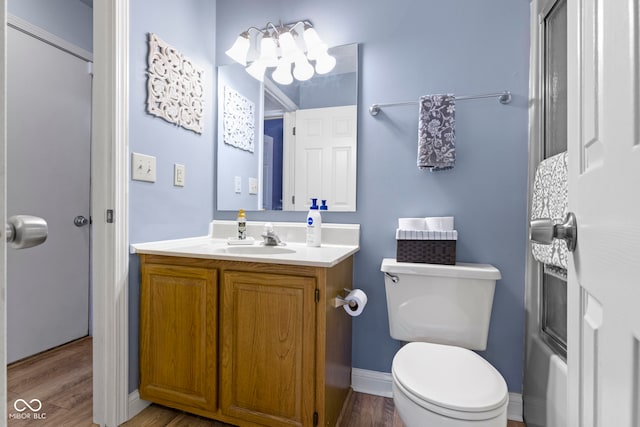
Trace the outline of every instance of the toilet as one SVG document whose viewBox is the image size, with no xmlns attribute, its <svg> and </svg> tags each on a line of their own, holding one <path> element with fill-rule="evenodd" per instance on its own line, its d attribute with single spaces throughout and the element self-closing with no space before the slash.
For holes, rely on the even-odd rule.
<svg viewBox="0 0 640 427">
<path fill-rule="evenodd" d="M 501 278 L 500 271 L 492 265 L 459 263 L 455 265 L 401 263 L 393 259 L 383 259 L 381 269 L 384 274 L 390 330 L 392 338 L 407 342 L 397 353 L 392 362 L 393 397 L 396 408 L 406 427 L 505 427 L 507 423 L 508 390 L 504 378 L 492 365 L 472 350 L 485 350 L 496 281 Z"/>
</svg>

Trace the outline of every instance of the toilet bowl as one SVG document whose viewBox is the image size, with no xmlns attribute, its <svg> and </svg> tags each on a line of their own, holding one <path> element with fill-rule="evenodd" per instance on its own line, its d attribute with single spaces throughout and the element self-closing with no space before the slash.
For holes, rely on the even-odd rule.
<svg viewBox="0 0 640 427">
<path fill-rule="evenodd" d="M 504 378 L 491 364 L 472 350 L 485 350 L 496 281 L 501 277 L 499 270 L 487 264 L 459 264 L 452 266 L 427 264 L 399 263 L 394 259 L 384 259 L 380 270 L 384 273 L 391 337 L 407 342 L 396 354 L 392 362 L 393 397 L 396 408 L 406 427 L 507 427 L 508 390 Z"/>
<path fill-rule="evenodd" d="M 396 409 L 406 427 L 505 427 L 507 423 L 506 410 L 508 403 L 508 391 L 505 381 L 498 371 L 481 357 L 472 351 L 458 347 L 438 344 L 416 342 L 407 344 L 395 355 L 392 366 L 393 396 Z"/>
</svg>

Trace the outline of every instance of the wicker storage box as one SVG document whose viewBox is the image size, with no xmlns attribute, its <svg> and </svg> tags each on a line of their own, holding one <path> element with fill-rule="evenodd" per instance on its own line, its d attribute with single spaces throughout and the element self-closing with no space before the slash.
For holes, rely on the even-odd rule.
<svg viewBox="0 0 640 427">
<path fill-rule="evenodd" d="M 456 261 L 456 240 L 403 240 L 397 239 L 397 249 L 396 258 L 398 262 L 422 263 L 455 265 Z"/>
</svg>

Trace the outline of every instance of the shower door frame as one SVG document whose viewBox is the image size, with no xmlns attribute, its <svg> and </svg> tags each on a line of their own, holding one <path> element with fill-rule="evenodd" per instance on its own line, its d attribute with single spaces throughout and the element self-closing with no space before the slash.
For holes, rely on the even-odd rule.
<svg viewBox="0 0 640 427">
<path fill-rule="evenodd" d="M 525 366 L 523 392 L 524 419 L 528 426 L 537 427 L 553 427 L 562 425 L 562 420 L 566 419 L 566 405 L 556 402 L 552 403 L 554 397 L 561 396 L 566 400 L 566 353 L 562 354 L 558 345 L 542 330 L 543 312 L 542 287 L 544 275 L 541 266 L 533 257 L 530 244 L 528 244 L 525 271 L 526 278 L 525 299 L 526 318 L 525 341 Z M 528 217 L 530 219 L 533 181 L 537 166 L 544 158 L 545 116 L 545 19 L 555 6 L 564 0 L 532 0 L 531 5 L 530 70 L 529 153 Z"/>
</svg>

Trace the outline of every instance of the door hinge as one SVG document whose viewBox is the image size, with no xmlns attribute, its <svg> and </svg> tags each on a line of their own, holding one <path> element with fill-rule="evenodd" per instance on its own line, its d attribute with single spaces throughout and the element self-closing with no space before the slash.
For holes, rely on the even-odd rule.
<svg viewBox="0 0 640 427">
<path fill-rule="evenodd" d="M 114 221 L 114 210 L 112 209 L 107 209 L 106 212 L 106 222 L 109 223 L 113 223 Z"/>
<path fill-rule="evenodd" d="M 315 289 L 315 302 L 318 303 L 320 302 L 320 293 L 319 289 Z"/>
<path fill-rule="evenodd" d="M 295 205 L 295 195 L 292 195 L 291 200 L 292 200 L 292 204 Z"/>
<path fill-rule="evenodd" d="M 319 421 L 319 417 L 318 412 L 314 412 L 313 417 L 313 426 L 317 426 Z"/>
<path fill-rule="evenodd" d="M 296 128 L 295 125 L 292 129 L 292 133 L 294 137 L 296 134 Z"/>
</svg>

